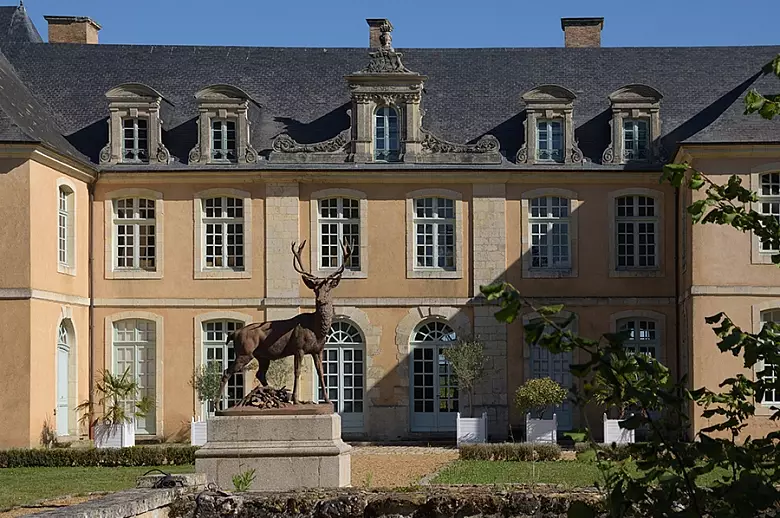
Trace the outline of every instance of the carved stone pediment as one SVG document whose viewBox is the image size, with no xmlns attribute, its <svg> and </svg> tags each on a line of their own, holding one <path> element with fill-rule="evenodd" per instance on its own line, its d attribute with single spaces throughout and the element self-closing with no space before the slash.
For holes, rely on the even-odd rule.
<svg viewBox="0 0 780 518">
<path fill-rule="evenodd" d="M 112 88 L 105 94 L 109 102 L 136 101 L 148 103 L 159 103 L 163 96 L 156 90 L 142 83 L 125 83 Z"/>
<path fill-rule="evenodd" d="M 404 54 L 391 50 L 380 49 L 379 51 L 369 53 L 370 61 L 359 73 L 366 73 L 370 74 L 379 73 L 414 73 L 405 67 L 401 60 Z"/>
<path fill-rule="evenodd" d="M 286 133 L 278 135 L 274 140 L 272 146 L 272 151 L 269 157 L 269 161 L 287 163 L 338 163 L 347 161 L 349 144 L 347 136 L 348 132 L 344 131 L 332 139 L 316 143 L 306 144 L 299 143 Z"/>
<path fill-rule="evenodd" d="M 520 97 L 528 104 L 535 103 L 545 103 L 549 102 L 554 103 L 571 104 L 577 96 L 570 90 L 562 86 L 556 85 L 542 85 L 527 92 Z"/>
<path fill-rule="evenodd" d="M 609 98 L 612 103 L 629 103 L 656 104 L 663 98 L 662 94 L 654 88 L 647 85 L 639 84 L 631 84 L 621 88 L 609 95 Z"/>
<path fill-rule="evenodd" d="M 208 86 L 202 89 L 195 94 L 196 99 L 200 102 L 225 102 L 232 101 L 237 103 L 252 100 L 248 93 L 241 89 L 232 85 L 222 84 Z"/>
<path fill-rule="evenodd" d="M 500 145 L 498 139 L 492 135 L 484 135 L 475 144 L 460 144 L 441 139 L 425 129 L 420 129 L 423 137 L 421 144 L 421 152 L 416 157 L 416 163 L 500 163 L 502 159 L 499 150 Z"/>
<path fill-rule="evenodd" d="M 634 162 L 657 163 L 664 161 L 662 148 L 658 142 L 661 135 L 660 102 L 663 96 L 659 91 L 650 86 L 642 84 L 628 84 L 609 95 L 612 113 L 611 128 L 612 140 L 610 145 L 604 152 L 602 156 L 602 163 L 618 165 Z M 639 120 L 646 121 L 649 145 L 649 151 L 643 159 L 626 158 L 623 123 L 628 120 Z"/>
</svg>

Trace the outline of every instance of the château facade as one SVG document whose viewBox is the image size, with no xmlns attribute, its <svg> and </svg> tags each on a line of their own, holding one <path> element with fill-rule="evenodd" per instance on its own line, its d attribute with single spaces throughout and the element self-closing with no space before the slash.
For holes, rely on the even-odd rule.
<svg viewBox="0 0 780 518">
<path fill-rule="evenodd" d="M 704 318 L 721 310 L 749 329 L 780 317 L 780 273 L 758 241 L 726 227 L 692 226 L 684 211 L 693 194 L 658 182 L 663 163 L 686 161 L 716 177 L 737 173 L 761 193 L 761 210 L 780 214 L 780 124 L 742 116 L 744 93 L 773 83 L 761 75 L 762 66 L 780 51 L 780 47 L 667 48 L 600 48 L 601 18 L 563 18 L 564 48 L 394 50 L 390 21 L 370 18 L 368 48 L 199 47 L 98 44 L 99 25 L 86 17 L 47 17 L 50 38 L 45 43 L 21 6 L 0 9 L 0 280 L 0 376 L 6 383 L 0 397 L 0 447 L 35 447 L 47 421 L 64 441 L 84 436 L 75 407 L 88 398 L 99 371 L 130 372 L 156 404 L 153 412 L 136 423 L 138 439 L 173 440 L 186 438 L 191 419 L 205 411 L 189 382 L 195 368 L 207 361 L 229 361 L 233 349 L 224 339 L 235 327 L 312 310 L 313 297 L 293 268 L 290 242 L 307 240 L 305 264 L 314 275 L 327 275 L 340 265 L 339 241 L 349 241 L 355 251 L 334 294 L 336 317 L 325 355 L 327 391 L 341 413 L 344 437 L 389 440 L 452 437 L 463 398 L 441 351 L 461 336 L 480 336 L 488 353 L 487 372 L 474 395 L 475 412 L 488 412 L 490 436 L 501 440 L 525 421 L 512 405 L 514 391 L 525 379 L 548 376 L 570 387 L 571 354 L 554 355 L 524 342 L 523 323 L 538 317 L 528 312 L 510 326 L 498 323 L 478 287 L 499 280 L 509 281 L 536 303 L 565 303 L 578 332 L 591 338 L 615 330 L 632 331 L 627 347 L 652 355 L 697 386 L 711 385 L 741 370 L 740 359 L 721 356 Z M 602 408 L 556 407 L 560 430 L 599 425 Z M 252 388 L 252 371 L 231 379 L 225 397 L 233 403 Z M 310 360 L 305 361 L 303 397 L 320 398 Z M 778 426 L 760 415 L 750 424 L 753 432 Z M 696 412 L 694 430 L 707 425 Z M 769 394 L 760 409 L 778 401 Z"/>
</svg>

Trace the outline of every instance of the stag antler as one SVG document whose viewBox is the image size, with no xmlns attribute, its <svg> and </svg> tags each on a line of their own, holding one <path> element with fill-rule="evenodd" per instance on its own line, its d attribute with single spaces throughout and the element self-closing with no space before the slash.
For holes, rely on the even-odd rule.
<svg viewBox="0 0 780 518">
<path fill-rule="evenodd" d="M 330 274 L 327 278 L 328 280 L 341 276 L 351 255 L 352 251 L 350 246 L 345 240 L 340 242 L 341 247 L 343 256 L 342 259 L 342 263 L 334 273 Z"/>
<path fill-rule="evenodd" d="M 293 254 L 293 266 L 296 272 L 303 276 L 312 279 L 317 278 L 309 272 L 304 270 L 301 259 L 300 254 L 306 243 L 306 239 L 296 248 L 296 242 L 291 242 L 291 250 Z"/>
</svg>

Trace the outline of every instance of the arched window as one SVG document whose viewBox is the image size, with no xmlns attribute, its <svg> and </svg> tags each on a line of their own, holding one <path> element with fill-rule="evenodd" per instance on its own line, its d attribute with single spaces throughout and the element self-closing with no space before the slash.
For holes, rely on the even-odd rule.
<svg viewBox="0 0 780 518">
<path fill-rule="evenodd" d="M 57 391 L 56 414 L 56 427 L 58 436 L 64 436 L 69 434 L 70 424 L 70 413 L 69 409 L 71 380 L 70 372 L 71 336 L 69 329 L 68 322 L 64 319 L 58 327 L 57 350 L 57 367 L 56 375 Z"/>
<path fill-rule="evenodd" d="M 202 335 L 203 339 L 204 363 L 217 362 L 223 371 L 227 368 L 229 363 L 235 359 L 234 343 L 225 344 L 228 335 L 243 326 L 243 322 L 232 320 L 212 320 L 203 322 Z M 229 379 L 223 395 L 223 407 L 227 408 L 236 404 L 244 397 L 244 372 L 238 372 Z M 213 413 L 216 408 L 207 408 L 208 413 Z"/>
<path fill-rule="evenodd" d="M 74 252 L 73 248 L 74 244 L 74 221 L 73 206 L 74 194 L 70 187 L 61 184 L 58 190 L 58 264 L 65 267 L 73 267 Z"/>
<path fill-rule="evenodd" d="M 323 353 L 323 374 L 328 395 L 336 411 L 342 416 L 342 429 L 362 430 L 363 425 L 365 374 L 365 345 L 361 332 L 352 323 L 342 320 L 337 320 L 332 324 Z M 323 403 L 324 395 L 317 379 L 318 395 L 318 401 Z"/>
<path fill-rule="evenodd" d="M 135 379 L 139 387 L 139 397 L 145 396 L 155 402 L 156 388 L 156 323 L 150 320 L 138 319 L 126 319 L 114 322 L 113 337 L 113 361 L 112 370 L 115 375 L 121 375 L 127 371 L 130 377 Z M 136 419 L 136 433 L 155 435 L 156 429 L 155 407 L 145 417 Z M 128 400 L 123 402 L 131 411 L 134 401 Z"/>
<path fill-rule="evenodd" d="M 411 346 L 412 431 L 447 431 L 456 429 L 455 417 L 459 407 L 459 398 L 457 381 L 450 364 L 444 357 L 444 350 L 453 345 L 457 339 L 456 332 L 445 322 L 436 320 L 423 323 L 413 332 Z"/>
<path fill-rule="evenodd" d="M 765 173 L 760 176 L 760 188 L 758 193 L 759 211 L 762 215 L 771 215 L 780 220 L 780 173 L 775 172 L 773 173 Z M 760 246 L 760 252 L 763 254 L 776 254 L 780 250 L 772 247 L 770 243 L 761 241 Z"/>
<path fill-rule="evenodd" d="M 398 160 L 400 147 L 399 142 L 399 124 L 397 111 L 391 107 L 382 107 L 376 110 L 375 119 L 375 139 L 374 144 L 375 156 L 375 160 L 380 161 L 394 161 Z"/>
<path fill-rule="evenodd" d="M 659 359 L 660 349 L 660 338 L 658 332 L 658 326 L 656 321 L 648 318 L 627 318 L 617 321 L 617 327 L 618 331 L 628 333 L 628 338 L 623 344 L 624 348 L 632 352 L 647 355 L 655 359 Z"/>
<path fill-rule="evenodd" d="M 571 267 L 569 210 L 570 200 L 565 198 L 554 196 L 545 196 L 531 199 L 529 206 L 529 216 L 531 243 L 531 268 L 548 269 L 565 269 Z"/>
<path fill-rule="evenodd" d="M 616 232 L 616 265 L 618 270 L 647 269 L 656 268 L 658 264 L 658 212 L 656 208 L 656 200 L 650 196 L 636 195 L 628 195 L 615 198 Z"/>
</svg>

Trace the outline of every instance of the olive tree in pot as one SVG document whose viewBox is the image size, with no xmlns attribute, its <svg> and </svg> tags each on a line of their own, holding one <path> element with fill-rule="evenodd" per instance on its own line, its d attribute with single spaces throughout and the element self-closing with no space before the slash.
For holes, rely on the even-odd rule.
<svg viewBox="0 0 780 518">
<path fill-rule="evenodd" d="M 474 409 L 474 390 L 477 383 L 484 375 L 486 358 L 483 344 L 478 337 L 467 337 L 458 341 L 455 345 L 444 350 L 444 357 L 450 364 L 458 384 L 459 394 L 466 394 L 468 403 L 466 417 L 461 417 L 461 412 L 457 413 L 456 438 L 458 446 L 462 443 L 482 443 L 487 441 L 487 414 L 485 413 L 478 417 L 472 416 Z"/>
<path fill-rule="evenodd" d="M 135 445 L 135 418 L 144 418 L 154 407 L 154 402 L 147 396 L 140 397 L 141 388 L 136 380 L 130 373 L 129 368 L 121 374 L 113 374 L 107 370 L 102 370 L 95 384 L 95 393 L 97 401 L 88 400 L 77 406 L 77 411 L 81 413 L 80 422 L 94 428 L 95 447 L 100 448 L 106 448 L 127 447 Z"/>
<path fill-rule="evenodd" d="M 206 443 L 206 433 L 207 427 L 206 416 L 212 416 L 220 399 L 220 386 L 222 374 L 222 370 L 220 362 L 210 361 L 196 369 L 192 376 L 191 385 L 195 388 L 200 402 L 205 403 L 206 415 L 202 415 L 201 419 L 197 420 L 193 416 L 191 424 L 191 445 L 201 446 Z"/>
<path fill-rule="evenodd" d="M 533 443 L 540 442 L 557 443 L 557 417 L 555 413 L 551 414 L 551 419 L 545 419 L 545 413 L 549 408 L 561 405 L 567 397 L 567 390 L 550 378 L 529 379 L 515 391 L 515 405 L 522 412 L 526 414 L 526 441 Z"/>
</svg>

